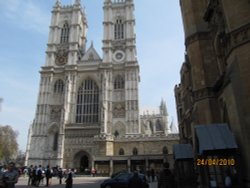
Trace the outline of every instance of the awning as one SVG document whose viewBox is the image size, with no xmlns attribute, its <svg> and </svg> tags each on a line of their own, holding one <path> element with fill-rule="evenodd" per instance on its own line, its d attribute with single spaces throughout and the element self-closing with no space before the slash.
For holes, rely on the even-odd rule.
<svg viewBox="0 0 250 188">
<path fill-rule="evenodd" d="M 187 159 L 191 159 L 195 158 L 193 156 L 192 148 L 191 144 L 175 144 L 173 147 L 174 159 L 177 160 Z"/>
<path fill-rule="evenodd" d="M 203 153 L 209 151 L 222 150 L 229 150 L 238 148 L 234 137 L 227 124 L 209 124 L 207 125 L 197 125 L 195 126 L 195 130 L 198 140 L 198 150 L 199 154 L 205 154 Z"/>
</svg>

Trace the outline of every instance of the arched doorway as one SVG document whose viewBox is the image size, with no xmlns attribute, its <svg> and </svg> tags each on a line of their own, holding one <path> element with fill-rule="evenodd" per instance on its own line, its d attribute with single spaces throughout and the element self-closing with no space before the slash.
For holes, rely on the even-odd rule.
<svg viewBox="0 0 250 188">
<path fill-rule="evenodd" d="M 87 168 L 88 170 L 89 168 L 89 160 L 88 156 L 85 155 L 81 157 L 80 162 L 80 172 L 85 172 Z"/>
<path fill-rule="evenodd" d="M 91 169 L 91 159 L 92 161 L 91 157 L 88 152 L 84 151 L 79 151 L 79 152 L 75 154 L 74 159 L 74 168 L 76 168 L 78 173 L 87 174 L 89 174 Z"/>
</svg>

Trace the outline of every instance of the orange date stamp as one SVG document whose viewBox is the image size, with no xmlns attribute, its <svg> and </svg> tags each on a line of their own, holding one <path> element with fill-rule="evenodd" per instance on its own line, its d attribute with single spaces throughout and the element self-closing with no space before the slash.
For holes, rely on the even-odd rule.
<svg viewBox="0 0 250 188">
<path fill-rule="evenodd" d="M 235 164 L 235 159 L 233 158 L 217 158 L 213 159 L 207 158 L 209 159 L 205 158 L 198 158 L 196 161 L 196 165 L 199 166 L 234 166 Z"/>
</svg>

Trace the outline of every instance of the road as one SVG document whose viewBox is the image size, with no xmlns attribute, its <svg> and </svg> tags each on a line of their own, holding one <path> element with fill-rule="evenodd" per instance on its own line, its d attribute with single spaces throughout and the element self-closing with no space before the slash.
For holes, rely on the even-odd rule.
<svg viewBox="0 0 250 188">
<path fill-rule="evenodd" d="M 106 177 L 75 177 L 73 180 L 73 188 L 100 188 L 100 184 L 106 179 L 108 178 Z M 17 184 L 16 183 L 16 188 L 33 187 L 31 186 L 27 186 L 28 178 L 20 177 Z M 65 188 L 65 184 L 63 180 L 63 182 L 60 186 L 59 181 L 57 178 L 52 178 L 52 184 L 49 186 L 52 188 Z M 157 188 L 157 183 L 155 182 L 151 183 L 150 184 L 150 188 Z M 43 185 L 40 185 L 40 187 L 45 187 L 45 180 Z"/>
</svg>

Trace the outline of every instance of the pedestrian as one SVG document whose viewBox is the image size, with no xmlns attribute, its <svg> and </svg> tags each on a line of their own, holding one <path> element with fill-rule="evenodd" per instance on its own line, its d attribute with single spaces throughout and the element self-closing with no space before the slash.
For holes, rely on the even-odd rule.
<svg viewBox="0 0 250 188">
<path fill-rule="evenodd" d="M 141 188 L 143 183 L 140 177 L 139 176 L 138 172 L 136 171 L 135 171 L 132 177 L 129 181 L 128 187 L 131 188 Z"/>
<path fill-rule="evenodd" d="M 175 186 L 174 176 L 172 172 L 169 169 L 169 163 L 167 162 L 163 164 L 163 168 L 160 173 L 159 176 L 158 184 L 158 188 L 174 188 Z"/>
<path fill-rule="evenodd" d="M 40 164 L 36 170 L 36 184 L 35 182 L 36 186 L 37 186 L 41 185 L 40 184 L 41 179 L 42 181 L 42 167 Z"/>
<path fill-rule="evenodd" d="M 59 184 L 62 184 L 63 173 L 62 168 L 59 168 L 58 171 Z"/>
<path fill-rule="evenodd" d="M 47 188 L 50 184 L 50 180 L 52 177 L 52 175 L 51 170 L 49 164 L 45 170 L 46 184 Z"/>
<path fill-rule="evenodd" d="M 155 173 L 154 169 L 151 169 L 151 177 L 153 183 L 155 180 Z"/>
<path fill-rule="evenodd" d="M 230 175 L 230 171 L 228 169 L 226 173 L 225 179 L 224 182 L 225 180 L 224 184 L 225 182 L 225 187 L 232 187 L 232 179 Z"/>
<path fill-rule="evenodd" d="M 2 169 L 2 167 L 0 167 L 0 188 L 4 188 L 4 182 L 3 177 L 4 173 Z"/>
<path fill-rule="evenodd" d="M 65 181 L 66 185 L 65 188 L 72 188 L 73 182 L 73 172 L 74 170 L 73 169 L 69 169 L 66 180 Z"/>
<path fill-rule="evenodd" d="M 19 181 L 18 180 L 19 175 L 16 169 L 15 168 L 15 163 L 12 162 L 8 164 L 8 169 L 5 173 L 4 171 L 3 178 L 3 180 L 5 188 L 15 188 L 15 184 Z"/>
<path fill-rule="evenodd" d="M 96 175 L 96 169 L 94 168 L 93 167 L 91 171 L 92 177 L 95 177 Z"/>
</svg>

